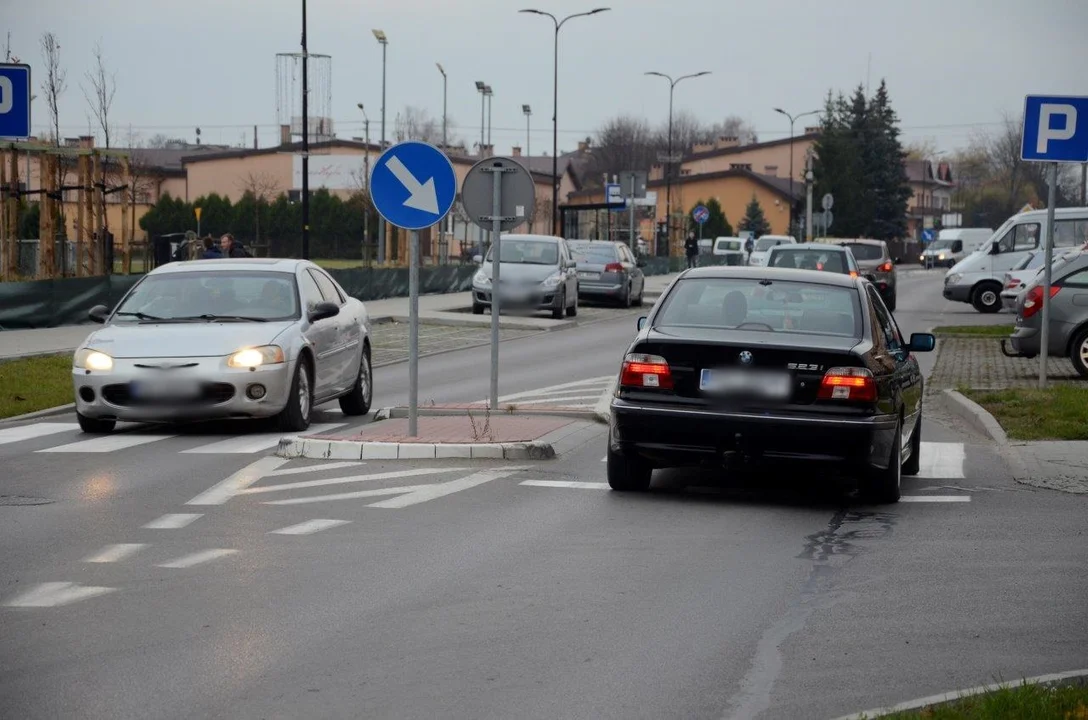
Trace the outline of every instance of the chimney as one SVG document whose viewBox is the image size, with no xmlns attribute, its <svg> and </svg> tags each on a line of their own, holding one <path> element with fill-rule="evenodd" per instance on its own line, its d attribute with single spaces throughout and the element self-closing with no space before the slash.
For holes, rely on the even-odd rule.
<svg viewBox="0 0 1088 720">
<path fill-rule="evenodd" d="M 692 152 L 694 154 L 699 154 L 704 152 L 711 151 L 716 149 L 716 143 L 696 143 L 693 145 Z"/>
<path fill-rule="evenodd" d="M 281 145 L 287 145 L 291 143 L 291 129 L 290 125 L 280 125 L 280 141 Z"/>
<path fill-rule="evenodd" d="M 258 126 L 254 124 L 253 131 L 253 149 L 256 150 L 258 149 Z"/>
<path fill-rule="evenodd" d="M 584 141 L 579 141 L 577 146 L 579 153 L 583 153 L 587 152 L 589 147 L 589 143 L 588 139 Z"/>
<path fill-rule="evenodd" d="M 520 146 L 512 146 L 512 157 L 522 157 L 522 150 Z"/>
<path fill-rule="evenodd" d="M 95 146 L 95 139 L 93 135 L 84 135 L 79 137 L 76 143 L 76 147 L 83 149 L 93 149 Z"/>
<path fill-rule="evenodd" d="M 484 144 L 479 146 L 480 148 L 480 154 L 481 158 L 485 158 L 492 157 L 494 153 L 494 146 L 490 144 Z"/>
<path fill-rule="evenodd" d="M 721 149 L 737 147 L 740 145 L 738 136 L 720 136 L 717 141 L 716 145 L 716 149 Z"/>
<path fill-rule="evenodd" d="M 814 126 L 810 127 L 804 127 L 804 134 L 808 135 L 813 134 L 818 134 L 820 129 L 819 126 Z"/>
</svg>

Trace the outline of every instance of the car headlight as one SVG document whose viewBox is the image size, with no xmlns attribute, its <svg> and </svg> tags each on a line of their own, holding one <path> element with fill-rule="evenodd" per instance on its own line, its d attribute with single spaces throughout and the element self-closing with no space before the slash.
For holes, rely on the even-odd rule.
<svg viewBox="0 0 1088 720">
<path fill-rule="evenodd" d="M 284 354 L 281 347 L 274 345 L 242 349 L 232 354 L 228 359 L 228 366 L 235 368 L 252 368 L 262 365 L 284 363 Z"/>
<path fill-rule="evenodd" d="M 919 260 L 920 262 L 924 262 L 925 258 L 925 256 L 924 255 L 920 255 Z"/>
<path fill-rule="evenodd" d="M 543 287 L 551 289 L 557 287 L 563 279 L 561 273 L 556 273 L 546 278 L 542 283 Z"/>
<path fill-rule="evenodd" d="M 962 274 L 954 273 L 947 276 L 945 280 L 945 284 L 957 284 L 962 278 Z"/>
<path fill-rule="evenodd" d="M 473 280 L 473 284 L 487 287 L 491 284 L 491 279 L 482 269 L 474 275 Z"/>
<path fill-rule="evenodd" d="M 940 260 L 944 260 L 945 259 L 945 255 L 942 253 L 938 255 L 938 259 Z"/>
<path fill-rule="evenodd" d="M 73 365 L 77 368 L 98 371 L 108 371 L 112 369 L 114 364 L 113 358 L 103 352 L 88 348 L 82 348 L 76 352 L 73 361 Z"/>
</svg>

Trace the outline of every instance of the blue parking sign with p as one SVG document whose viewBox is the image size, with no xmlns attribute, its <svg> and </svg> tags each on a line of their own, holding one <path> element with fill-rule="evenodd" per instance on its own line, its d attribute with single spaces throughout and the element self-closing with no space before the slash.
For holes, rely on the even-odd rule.
<svg viewBox="0 0 1088 720">
<path fill-rule="evenodd" d="M 1027 161 L 1088 163 L 1088 97 L 1068 96 L 1027 96 L 1025 104 L 1021 158 Z"/>
<path fill-rule="evenodd" d="M 31 136 L 31 79 L 30 66 L 23 64 L 0 64 L 0 138 L 9 139 L 25 139 Z"/>
</svg>

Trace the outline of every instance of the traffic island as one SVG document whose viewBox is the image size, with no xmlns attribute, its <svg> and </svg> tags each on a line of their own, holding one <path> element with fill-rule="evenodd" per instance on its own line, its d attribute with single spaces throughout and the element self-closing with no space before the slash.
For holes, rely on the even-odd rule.
<svg viewBox="0 0 1088 720">
<path fill-rule="evenodd" d="M 422 415 L 418 418 L 417 436 L 410 436 L 407 418 L 394 418 L 372 422 L 351 435 L 329 434 L 289 436 L 281 439 L 276 455 L 289 459 L 303 458 L 333 460 L 445 460 L 449 459 L 514 460 L 550 460 L 587 442 L 599 427 L 594 423 L 560 416 L 539 414 L 524 416 L 461 413 L 453 415 Z"/>
<path fill-rule="evenodd" d="M 495 418 L 515 416 L 520 417 L 532 417 L 553 416 L 578 420 L 599 421 L 594 408 L 579 407 L 567 405 L 542 403 L 527 405 L 519 405 L 515 400 L 508 403 L 501 403 L 498 410 L 492 413 L 488 409 L 487 402 L 443 404 L 430 403 L 418 409 L 419 417 L 471 416 L 476 419 L 488 417 L 493 423 Z M 374 419 L 378 421 L 393 419 L 406 419 L 409 414 L 409 408 L 404 406 L 381 408 L 376 413 Z"/>
</svg>

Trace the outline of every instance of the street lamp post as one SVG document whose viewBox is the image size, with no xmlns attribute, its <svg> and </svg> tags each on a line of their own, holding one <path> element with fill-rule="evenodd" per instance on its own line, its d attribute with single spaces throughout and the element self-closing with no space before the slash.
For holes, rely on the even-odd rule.
<svg viewBox="0 0 1088 720">
<path fill-rule="evenodd" d="M 526 150 L 525 154 L 527 158 L 531 158 L 530 145 L 531 140 L 530 127 L 530 118 L 532 113 L 530 105 L 526 104 L 523 104 L 522 109 L 526 119 Z M 527 159 L 527 164 L 530 164 Z"/>
<path fill-rule="evenodd" d="M 492 112 L 491 114 L 493 93 L 491 86 L 487 85 L 485 88 L 484 92 L 487 102 L 487 144 L 490 149 L 491 143 Z"/>
<path fill-rule="evenodd" d="M 364 205 L 364 227 L 363 231 L 364 253 L 364 260 L 365 266 L 370 267 L 369 220 L 370 188 L 370 167 L 369 160 L 370 150 L 369 127 L 369 119 L 366 113 L 363 103 L 358 103 L 357 106 L 362 113 L 364 118 L 364 137 L 366 146 L 364 160 L 365 189 L 367 194 L 367 201 Z"/>
<path fill-rule="evenodd" d="M 308 176 L 309 168 L 308 99 L 308 66 L 309 62 L 307 44 L 307 15 L 306 0 L 302 0 L 302 33 L 301 38 L 302 60 L 302 163 L 301 193 L 302 213 L 302 259 L 309 259 L 309 180 Z"/>
<path fill-rule="evenodd" d="M 553 160 L 552 229 L 553 235 L 559 235 L 558 222 L 558 200 L 560 180 L 558 174 L 557 127 L 557 113 L 558 93 L 557 89 L 558 77 L 558 40 L 559 32 L 563 24 L 569 20 L 578 17 L 584 17 L 607 11 L 611 8 L 603 7 L 586 12 L 573 14 L 560 20 L 550 13 L 535 9 L 524 9 L 519 12 L 539 15 L 549 17 L 555 25 L 554 44 L 553 79 Z"/>
<path fill-rule="evenodd" d="M 795 115 L 791 115 L 781 108 L 773 108 L 774 111 L 787 117 L 790 122 L 790 139 L 789 150 L 790 156 L 789 169 L 789 192 L 790 196 L 789 219 L 789 228 L 791 235 L 794 230 L 794 221 L 793 217 L 795 200 L 793 194 L 794 170 L 793 162 L 794 156 L 793 150 L 794 124 L 795 120 L 810 115 L 818 114 L 821 111 L 810 111 Z"/>
<path fill-rule="evenodd" d="M 443 113 L 442 117 L 443 125 L 443 132 L 442 136 L 443 140 L 443 150 L 445 151 L 447 147 L 447 77 L 446 72 L 440 63 L 435 63 L 443 78 Z"/>
<path fill-rule="evenodd" d="M 668 251 L 671 232 L 671 185 L 673 152 L 672 147 L 673 112 L 673 98 L 676 85 L 683 80 L 708 75 L 711 71 L 703 71 L 679 77 L 674 80 L 671 76 L 657 71 L 649 71 L 644 74 L 664 78 L 670 83 L 667 152 L 665 175 L 666 179 L 666 247 Z"/>
<path fill-rule="evenodd" d="M 374 29 L 372 33 L 382 47 L 382 92 L 381 115 L 381 132 L 380 147 L 384 152 L 386 140 L 386 65 L 388 38 L 381 29 Z M 378 263 L 383 264 L 386 260 L 385 246 L 386 226 L 384 219 L 380 219 L 378 230 Z"/>
<path fill-rule="evenodd" d="M 484 157 L 485 135 L 485 118 L 486 94 L 489 87 L 482 81 L 475 81 L 476 88 L 481 95 L 481 134 L 479 144 L 479 152 L 481 159 Z M 483 227 L 478 225 L 478 235 L 479 251 L 482 256 L 486 255 L 484 248 L 484 232 Z"/>
</svg>

